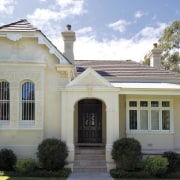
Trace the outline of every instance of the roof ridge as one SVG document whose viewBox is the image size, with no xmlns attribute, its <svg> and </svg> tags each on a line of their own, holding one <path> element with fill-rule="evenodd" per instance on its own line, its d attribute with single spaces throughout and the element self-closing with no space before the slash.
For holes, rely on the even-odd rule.
<svg viewBox="0 0 180 180">
<path fill-rule="evenodd" d="M 29 22 L 28 21 L 27 19 L 20 19 L 20 20 L 7 24 L 0 26 L 0 30 L 2 31 L 3 30 L 13 31 L 14 30 L 24 31 L 28 30 L 26 31 L 32 30 L 30 31 L 34 30 L 32 31 L 37 31 L 38 29 L 33 25 Z"/>
</svg>

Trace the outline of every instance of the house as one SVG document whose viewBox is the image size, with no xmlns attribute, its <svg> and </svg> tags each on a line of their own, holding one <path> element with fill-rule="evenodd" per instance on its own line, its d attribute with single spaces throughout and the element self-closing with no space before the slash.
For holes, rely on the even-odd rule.
<svg viewBox="0 0 180 180">
<path fill-rule="evenodd" d="M 26 20 L 23 19 L 16 22 L 9 24 L 0 27 L 0 148 L 7 148 L 12 149 L 19 158 L 31 157 L 36 158 L 37 147 L 43 139 L 55 137 L 60 138 L 66 142 L 69 150 L 68 163 L 73 168 L 75 156 L 75 151 L 76 147 L 81 145 L 90 147 L 100 145 L 104 147 L 105 151 L 106 164 L 108 170 L 114 166 L 111 156 L 112 143 L 119 138 L 126 137 L 132 137 L 137 139 L 141 143 L 143 152 L 149 154 L 158 154 L 167 151 L 174 151 L 179 152 L 180 148 L 180 74 L 162 69 L 160 67 L 160 60 L 162 51 L 155 44 L 149 55 L 151 58 L 151 67 L 130 60 L 122 61 L 98 61 L 74 60 L 73 45 L 76 39 L 75 32 L 72 31 L 70 25 L 67 26 L 67 30 L 61 33 L 64 41 L 64 53 L 61 53 L 45 35 Z"/>
</svg>

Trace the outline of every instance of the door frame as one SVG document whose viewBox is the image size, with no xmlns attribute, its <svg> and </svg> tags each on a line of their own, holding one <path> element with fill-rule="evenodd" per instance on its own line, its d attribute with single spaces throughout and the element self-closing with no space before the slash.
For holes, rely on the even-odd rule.
<svg viewBox="0 0 180 180">
<path fill-rule="evenodd" d="M 102 135 L 103 137 L 102 113 L 102 101 L 95 99 L 91 98 L 93 99 L 83 99 L 79 101 L 78 101 L 77 105 L 78 105 L 78 126 L 77 124 L 78 131 L 77 129 L 78 137 L 78 144 L 102 144 L 103 139 Z M 91 112 L 95 111 L 96 114 L 97 112 L 97 118 L 94 126 L 91 124 L 90 126 L 89 124 L 86 126 L 85 122 L 82 120 L 85 119 L 85 118 L 83 114 L 87 113 L 88 111 Z M 93 137 L 94 136 L 96 137 Z"/>
</svg>

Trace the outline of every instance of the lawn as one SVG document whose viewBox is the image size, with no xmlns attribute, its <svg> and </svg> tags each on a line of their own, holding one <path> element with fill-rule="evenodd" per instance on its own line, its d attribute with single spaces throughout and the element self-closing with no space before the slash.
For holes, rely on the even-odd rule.
<svg viewBox="0 0 180 180">
<path fill-rule="evenodd" d="M 1 175 L 0 180 L 66 180 L 66 178 L 52 178 L 46 177 L 48 178 L 42 177 L 43 178 L 35 177 L 14 177 L 2 176 Z"/>
</svg>

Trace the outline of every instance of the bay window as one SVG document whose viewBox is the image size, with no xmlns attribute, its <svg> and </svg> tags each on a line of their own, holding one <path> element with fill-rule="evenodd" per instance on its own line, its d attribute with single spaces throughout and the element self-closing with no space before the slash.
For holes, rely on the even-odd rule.
<svg viewBox="0 0 180 180">
<path fill-rule="evenodd" d="M 171 131 L 173 127 L 172 126 L 172 101 L 170 100 L 136 100 L 132 99 L 134 100 L 128 100 L 127 103 L 127 130 L 134 131 Z"/>
</svg>

